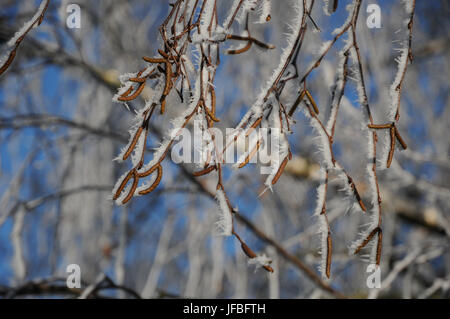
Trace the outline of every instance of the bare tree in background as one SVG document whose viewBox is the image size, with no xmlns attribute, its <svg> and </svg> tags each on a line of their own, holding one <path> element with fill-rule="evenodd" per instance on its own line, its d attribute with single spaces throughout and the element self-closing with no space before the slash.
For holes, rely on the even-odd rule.
<svg viewBox="0 0 450 319">
<path fill-rule="evenodd" d="M 260 0 L 214 1 L 177 0 L 169 6 L 166 1 L 95 2 L 79 1 L 82 17 L 80 30 L 66 27 L 68 1 L 42 1 L 39 8 L 32 2 L 4 1 L 0 10 L 1 71 L 0 82 L 0 168 L 0 294 L 4 296 L 45 295 L 92 297 L 258 297 L 281 298 L 359 297 L 448 298 L 449 279 L 449 146 L 446 131 L 450 119 L 448 108 L 448 6 L 445 1 L 426 4 L 411 0 L 394 4 L 381 0 L 382 28 L 368 29 L 365 1 L 278 1 Z M 244 136 L 248 144 L 237 164 L 239 172 L 222 163 L 220 150 L 213 147 L 206 163 L 176 165 L 168 158 L 179 129 L 193 129 L 193 119 L 201 123 L 205 145 L 215 143 L 211 128 L 235 127 L 237 134 L 229 136 L 227 146 Z M 260 175 L 259 165 L 246 165 L 263 145 L 255 130 L 268 127 L 274 135 L 279 130 L 278 151 L 269 163 L 269 175 Z M 364 254 L 367 250 L 369 262 L 381 266 L 382 288 L 368 289 Z M 65 287 L 66 265 L 80 264 L 83 284 L 79 290 Z M 268 272 L 254 272 L 247 262 L 261 264 Z M 217 220 L 223 234 L 233 238 L 216 236 Z M 113 188 L 113 198 L 118 207 L 107 198 Z M 114 157 L 126 162 L 119 165 L 113 161 Z"/>
</svg>

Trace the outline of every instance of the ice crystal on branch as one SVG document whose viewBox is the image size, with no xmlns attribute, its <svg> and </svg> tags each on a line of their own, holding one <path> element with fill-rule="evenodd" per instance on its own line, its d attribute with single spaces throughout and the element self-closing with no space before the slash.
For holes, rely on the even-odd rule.
<svg viewBox="0 0 450 319">
<path fill-rule="evenodd" d="M 0 49 L 0 57 L 0 75 L 2 75 L 9 67 L 12 63 L 17 53 L 18 48 L 24 39 L 31 30 L 41 24 L 44 18 L 45 13 L 48 7 L 50 0 L 43 0 L 40 5 L 34 16 L 23 25 L 21 29 L 17 31 L 13 37 L 8 41 L 5 47 Z"/>
</svg>

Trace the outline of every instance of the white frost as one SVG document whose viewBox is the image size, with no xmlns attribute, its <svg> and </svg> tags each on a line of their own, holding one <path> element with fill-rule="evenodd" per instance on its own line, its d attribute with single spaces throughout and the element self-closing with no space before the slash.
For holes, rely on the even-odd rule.
<svg viewBox="0 0 450 319">
<path fill-rule="evenodd" d="M 260 267 L 269 266 L 271 263 L 271 259 L 269 258 L 264 254 L 253 258 L 251 258 L 248 260 L 248 264 L 251 265 L 255 265 Z"/>
<path fill-rule="evenodd" d="M 15 34 L 7 43 L 1 51 L 5 52 L 0 57 L 0 69 L 4 66 L 9 58 L 12 52 L 16 47 L 17 41 L 27 33 L 30 29 L 34 28 L 38 25 L 37 21 L 43 13 L 45 8 L 48 4 L 49 0 L 45 0 L 41 2 L 41 3 L 37 11 L 32 18 L 25 23 L 20 30 L 18 30 Z"/>
<path fill-rule="evenodd" d="M 225 236 L 231 236 L 232 234 L 233 221 L 232 220 L 232 213 L 229 207 L 226 199 L 225 194 L 222 189 L 218 189 L 216 192 L 216 198 L 218 202 L 219 206 L 219 212 L 220 214 L 219 219 L 216 224 L 217 225 L 219 230 L 219 234 Z"/>
</svg>

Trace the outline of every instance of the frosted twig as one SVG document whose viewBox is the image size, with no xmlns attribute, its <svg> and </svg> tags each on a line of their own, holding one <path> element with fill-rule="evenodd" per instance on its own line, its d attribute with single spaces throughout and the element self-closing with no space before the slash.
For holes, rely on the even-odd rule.
<svg viewBox="0 0 450 319">
<path fill-rule="evenodd" d="M 0 56 L 0 76 L 9 68 L 13 61 L 17 53 L 18 48 L 26 36 L 34 27 L 39 26 L 42 22 L 44 18 L 45 13 L 48 7 L 50 0 L 43 0 L 34 16 L 30 20 L 26 22 L 20 30 L 16 32 L 14 36 L 7 42 L 5 52 L 3 56 Z"/>
</svg>

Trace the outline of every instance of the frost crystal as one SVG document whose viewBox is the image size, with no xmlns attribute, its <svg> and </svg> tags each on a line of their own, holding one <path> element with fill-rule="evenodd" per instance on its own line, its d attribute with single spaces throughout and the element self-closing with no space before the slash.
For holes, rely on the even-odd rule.
<svg viewBox="0 0 450 319">
<path fill-rule="evenodd" d="M 216 198 L 218 202 L 220 215 L 217 224 L 219 230 L 219 234 L 225 236 L 231 236 L 232 234 L 232 229 L 233 225 L 232 218 L 232 213 L 229 207 L 226 199 L 225 194 L 222 189 L 218 189 L 216 192 Z"/>
</svg>

